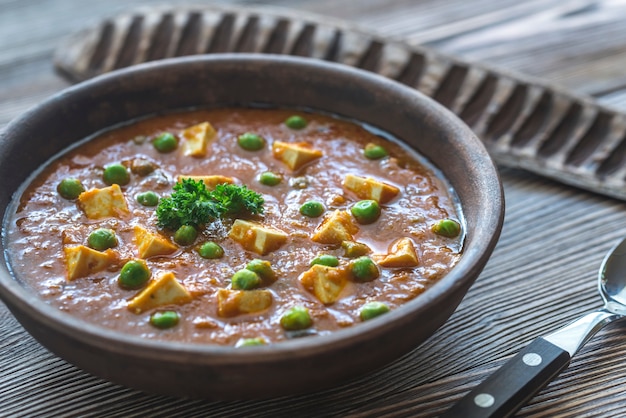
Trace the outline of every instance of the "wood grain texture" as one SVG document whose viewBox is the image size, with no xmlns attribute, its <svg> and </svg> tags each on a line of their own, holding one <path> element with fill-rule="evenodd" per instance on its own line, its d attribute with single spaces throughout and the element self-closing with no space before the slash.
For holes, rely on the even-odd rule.
<svg viewBox="0 0 626 418">
<path fill-rule="evenodd" d="M 439 331 L 417 349 L 383 369 L 320 393 L 261 401 L 229 402 L 190 401 L 143 394 L 94 378 L 46 351 L 20 327 L 3 305 L 0 309 L 0 417 L 93 417 L 248 416 L 435 417 L 536 336 L 549 332 L 601 304 L 595 289 L 596 273 L 605 252 L 626 233 L 625 203 L 553 182 L 519 170 L 504 167 L 501 171 L 508 205 L 502 237 L 490 262 L 453 316 Z M 558 82 L 577 92 L 596 94 L 599 100 L 623 109 L 626 103 L 620 76 L 606 70 L 623 64 L 617 23 L 625 18 L 624 1 L 503 1 L 496 4 L 487 0 L 361 0 L 274 0 L 268 4 L 348 19 L 387 35 L 398 36 L 468 58 L 474 58 Z M 113 14 L 149 1 L 82 2 L 77 0 L 0 0 L 0 125 L 68 84 L 51 69 L 53 49 L 70 33 Z M 521 417 L 614 417 L 626 415 L 625 324 L 617 323 L 600 332 L 575 358 L 566 370 L 517 414 Z M 558 12 L 570 6 L 571 12 Z"/>
</svg>

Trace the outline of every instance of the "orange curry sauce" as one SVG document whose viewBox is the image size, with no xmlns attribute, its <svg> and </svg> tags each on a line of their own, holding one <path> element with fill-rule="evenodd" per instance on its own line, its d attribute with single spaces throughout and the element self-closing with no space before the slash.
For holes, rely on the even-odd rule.
<svg viewBox="0 0 626 418">
<path fill-rule="evenodd" d="M 309 122 L 304 129 L 291 129 L 283 123 L 294 111 L 267 109 L 218 109 L 169 114 L 135 122 L 109 131 L 73 149 L 48 165 L 26 189 L 8 225 L 9 259 L 15 274 L 39 293 L 45 302 L 89 322 L 146 338 L 226 345 L 234 345 L 244 338 L 261 338 L 270 344 L 299 334 L 283 330 L 279 320 L 288 309 L 298 305 L 309 309 L 313 324 L 304 334 L 323 334 L 360 323 L 359 311 L 366 302 L 379 301 L 393 309 L 414 298 L 447 273 L 460 257 L 463 236 L 447 237 L 435 234 L 430 227 L 443 218 L 462 219 L 447 184 L 409 149 L 351 122 L 319 114 L 299 112 Z M 222 175 L 261 194 L 265 200 L 264 213 L 244 219 L 283 232 L 287 240 L 264 255 L 248 249 L 228 235 L 235 219 L 218 220 L 202 228 L 193 245 L 181 246 L 173 242 L 173 232 L 157 228 L 156 208 L 143 206 L 135 199 L 140 192 L 153 191 L 161 197 L 170 195 L 178 176 Z M 121 289 L 117 281 L 124 262 L 138 258 L 137 225 L 177 247 L 173 253 L 145 258 L 153 282 L 170 271 L 191 299 L 143 310 L 129 309 L 129 301 L 142 291 Z M 148 173 L 130 171 L 130 183 L 121 187 L 129 211 L 94 219 L 88 218 L 78 201 L 65 199 L 56 191 L 60 180 L 69 177 L 80 179 L 86 190 L 106 188 L 102 175 L 104 166 L 118 162 L 130 167 L 139 160 L 155 169 Z M 270 306 L 255 312 L 219 312 L 218 292 L 231 289 L 231 277 L 253 259 L 269 260 L 277 280 L 258 289 L 269 295 Z M 343 213 L 352 239 L 369 247 L 369 257 L 376 261 L 381 275 L 370 282 L 358 282 L 350 278 L 349 267 L 354 258 L 347 257 L 341 242 L 315 242 L 312 238 L 329 216 Z M 109 264 L 102 269 L 69 279 L 66 247 L 87 246 L 88 235 L 98 227 L 115 230 L 118 241 Z M 389 201 L 380 203 L 381 216 L 372 224 L 359 224 L 350 213 L 350 208 L 362 198 L 344 185 L 348 175 L 374 179 L 398 190 Z M 323 304 L 310 281 L 303 284 L 302 275 L 310 269 L 311 260 L 322 253 L 338 257 L 339 281 L 334 281 L 337 294 Z M 208 121 L 217 133 L 208 141 L 204 157 L 184 154 L 184 129 Z M 278 158 L 280 153 L 272 149 L 276 140 L 320 151 L 322 156 L 293 169 Z M 418 261 L 416 266 L 383 265 L 384 260 L 401 238 L 413 248 Z M 177 326 L 161 330 L 149 324 L 151 313 L 170 309 L 181 315 Z M 166 130 L 179 138 L 178 149 L 168 153 L 157 152 L 151 141 Z M 259 151 L 247 151 L 238 145 L 237 136 L 250 131 L 265 137 L 265 146 Z M 197 246 L 209 239 L 222 245 L 224 257 L 206 260 L 198 255 Z M 302 203 L 314 199 L 324 204 L 325 212 L 318 218 L 304 217 L 299 210 Z M 368 143 L 381 144 L 390 156 L 373 160 L 364 157 L 363 150 Z M 282 175 L 282 181 L 273 187 L 259 183 L 259 175 L 267 170 Z"/>
</svg>

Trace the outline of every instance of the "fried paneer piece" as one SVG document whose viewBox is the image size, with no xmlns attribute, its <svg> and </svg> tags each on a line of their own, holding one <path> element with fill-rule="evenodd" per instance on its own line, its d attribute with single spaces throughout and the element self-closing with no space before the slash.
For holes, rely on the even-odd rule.
<svg viewBox="0 0 626 418">
<path fill-rule="evenodd" d="M 401 268 L 414 267 L 419 265 L 419 260 L 413 241 L 409 238 L 402 238 L 392 244 L 387 254 L 383 256 L 378 261 L 380 266 L 393 268 Z"/>
<path fill-rule="evenodd" d="M 302 143 L 288 143 L 280 141 L 275 141 L 272 146 L 273 156 L 287 165 L 292 170 L 297 170 L 307 164 L 323 156 L 323 152 L 312 148 L 309 144 L 301 142 Z"/>
<path fill-rule="evenodd" d="M 81 193 L 78 197 L 78 205 L 89 219 L 99 219 L 109 217 L 120 217 L 128 214 L 129 212 L 126 200 L 119 185 L 113 184 L 111 186 L 99 189 L 95 188 Z"/>
<path fill-rule="evenodd" d="M 280 230 L 264 226 L 254 222 L 237 219 L 233 224 L 229 233 L 229 237 L 240 244 L 248 251 L 252 251 L 258 254 L 263 255 L 276 250 L 286 243 L 288 238 L 287 234 Z"/>
<path fill-rule="evenodd" d="M 218 315 L 222 317 L 231 317 L 243 314 L 255 313 L 265 310 L 271 306 L 273 299 L 271 292 L 267 290 L 243 290 L 221 289 L 217 291 L 218 309 Z"/>
<path fill-rule="evenodd" d="M 128 308 L 133 312 L 138 314 L 145 311 L 162 306 L 175 304 L 180 305 L 190 302 L 192 297 L 188 290 L 177 280 L 173 272 L 168 271 L 162 274 L 155 280 L 149 283 L 147 287 L 140 292 L 128 302 Z"/>
<path fill-rule="evenodd" d="M 82 245 L 77 245 L 64 248 L 64 252 L 66 265 L 67 280 L 71 281 L 106 269 L 113 264 L 117 263 L 118 259 L 117 253 L 110 249 L 103 251 L 98 251 Z"/>
<path fill-rule="evenodd" d="M 216 132 L 212 125 L 208 122 L 205 122 L 186 128 L 181 135 L 183 139 L 182 150 L 184 155 L 198 158 L 205 157 L 207 153 L 207 145 L 216 138 Z"/>
<path fill-rule="evenodd" d="M 343 186 L 347 189 L 355 193 L 359 198 L 364 199 L 374 200 L 380 203 L 387 203 L 397 196 L 400 191 L 397 187 L 368 177 L 368 178 L 358 176 L 351 174 L 347 174 L 343 182 Z"/>
<path fill-rule="evenodd" d="M 311 238 L 314 242 L 325 244 L 332 244 L 339 245 L 344 241 L 354 241 L 353 235 L 359 231 L 359 227 L 354 222 L 352 217 L 347 211 L 341 210 L 335 210 L 335 211 L 326 216 L 320 225 L 319 224 Z"/>
<path fill-rule="evenodd" d="M 321 302 L 326 305 L 330 305 L 337 301 L 341 292 L 348 281 L 348 273 L 345 269 L 316 264 L 302 274 L 299 279 L 304 288 L 315 296 Z"/>
<path fill-rule="evenodd" d="M 139 258 L 145 259 L 154 256 L 171 254 L 177 251 L 178 247 L 159 234 L 152 232 L 141 226 L 137 225 L 134 228 L 135 242 L 138 252 Z"/>
</svg>

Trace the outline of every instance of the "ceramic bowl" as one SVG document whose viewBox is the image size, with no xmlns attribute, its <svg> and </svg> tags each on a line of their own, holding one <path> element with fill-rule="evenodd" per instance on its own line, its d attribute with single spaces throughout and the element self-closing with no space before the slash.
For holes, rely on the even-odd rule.
<svg viewBox="0 0 626 418">
<path fill-rule="evenodd" d="M 13 194 L 35 169 L 72 144 L 102 129 L 149 114 L 195 106 L 268 104 L 283 107 L 305 107 L 356 119 L 386 131 L 408 143 L 438 167 L 457 192 L 467 226 L 463 256 L 451 272 L 417 298 L 381 317 L 325 336 L 296 339 L 267 346 L 239 349 L 228 347 L 147 340 L 90 324 L 50 306 L 13 276 L 5 263 L 0 266 L 0 296 L 25 329 L 52 352 L 81 368 L 105 379 L 148 392 L 187 397 L 217 399 L 260 398 L 314 391 L 336 385 L 384 365 L 413 349 L 436 331 L 450 316 L 485 265 L 499 236 L 503 217 L 503 194 L 497 170 L 482 144 L 468 128 L 448 110 L 412 89 L 377 75 L 349 67 L 311 59 L 264 55 L 227 54 L 165 60 L 129 68 L 93 79 L 60 92 L 9 124 L 1 136 L 0 175 L 3 181 L 0 191 L 0 215 L 4 217 Z"/>
</svg>

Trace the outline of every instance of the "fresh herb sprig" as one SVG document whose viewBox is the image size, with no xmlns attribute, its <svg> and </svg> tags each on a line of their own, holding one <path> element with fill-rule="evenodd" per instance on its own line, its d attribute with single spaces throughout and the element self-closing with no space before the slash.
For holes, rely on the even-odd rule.
<svg viewBox="0 0 626 418">
<path fill-rule="evenodd" d="M 156 211 L 158 227 L 175 230 L 184 225 L 198 227 L 211 221 L 226 216 L 238 215 L 242 216 L 262 214 L 264 201 L 261 195 L 249 189 L 245 185 L 223 184 L 217 185 L 214 190 L 208 190 L 202 180 L 184 179 L 173 187 L 174 192 L 169 196 L 161 199 Z"/>
</svg>

